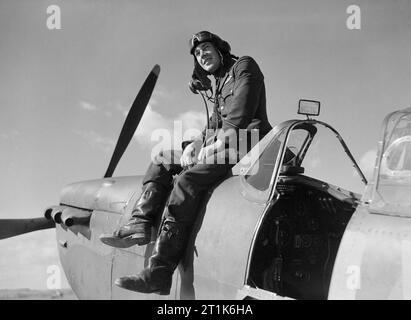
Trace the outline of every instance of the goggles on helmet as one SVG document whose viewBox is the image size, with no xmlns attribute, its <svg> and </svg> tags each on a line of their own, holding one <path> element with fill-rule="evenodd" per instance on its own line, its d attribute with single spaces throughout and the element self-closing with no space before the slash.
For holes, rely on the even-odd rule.
<svg viewBox="0 0 411 320">
<path fill-rule="evenodd" d="M 215 44 L 218 40 L 218 37 L 215 35 L 207 31 L 202 31 L 193 35 L 191 39 L 190 40 L 190 53 L 193 54 L 194 50 L 200 43 L 207 42 L 211 42 Z"/>
</svg>

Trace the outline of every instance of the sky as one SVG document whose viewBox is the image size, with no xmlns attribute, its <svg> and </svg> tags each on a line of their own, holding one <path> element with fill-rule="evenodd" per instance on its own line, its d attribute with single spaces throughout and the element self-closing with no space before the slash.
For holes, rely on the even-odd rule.
<svg viewBox="0 0 411 320">
<path fill-rule="evenodd" d="M 187 88 L 194 62 L 189 54 L 188 40 L 192 34 L 202 30 L 215 32 L 231 44 L 232 52 L 238 56 L 250 55 L 258 62 L 266 78 L 268 120 L 274 125 L 291 118 L 302 118 L 296 114 L 298 100 L 302 98 L 322 101 L 320 120 L 330 124 L 339 131 L 363 170 L 368 174 L 372 168 L 382 120 L 388 112 L 410 106 L 411 96 L 411 0 L 316 0 L 207 1 L 77 0 L 65 1 L 51 0 L 0 0 L 0 218 L 27 218 L 42 216 L 45 208 L 58 203 L 61 189 L 68 183 L 103 177 L 127 112 L 146 76 L 155 64 L 161 65 L 161 73 L 151 100 L 135 136 L 115 172 L 116 176 L 143 174 L 149 163 L 152 146 L 151 134 L 158 128 L 173 128 L 174 121 L 182 121 L 184 128 L 202 128 L 206 121 L 204 107 L 200 96 L 192 94 Z M 46 230 L 0 241 L 0 288 L 22 288 L 47 289 L 48 267 L 59 264 L 54 230 Z M 361 9 L 361 29 L 349 30 L 346 23 L 350 15 L 346 10 L 353 3 Z M 57 4 L 61 13 L 61 29 L 49 29 L 47 7 Z M 67 282 L 63 279 L 62 286 L 67 288 Z"/>
</svg>

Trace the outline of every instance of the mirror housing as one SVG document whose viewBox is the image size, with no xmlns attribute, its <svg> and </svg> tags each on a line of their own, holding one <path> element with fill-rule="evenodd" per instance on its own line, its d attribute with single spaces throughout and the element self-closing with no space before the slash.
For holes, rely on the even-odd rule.
<svg viewBox="0 0 411 320">
<path fill-rule="evenodd" d="M 301 99 L 299 101 L 298 110 L 298 114 L 301 114 L 309 116 L 318 116 L 320 113 L 320 102 L 318 101 Z"/>
</svg>

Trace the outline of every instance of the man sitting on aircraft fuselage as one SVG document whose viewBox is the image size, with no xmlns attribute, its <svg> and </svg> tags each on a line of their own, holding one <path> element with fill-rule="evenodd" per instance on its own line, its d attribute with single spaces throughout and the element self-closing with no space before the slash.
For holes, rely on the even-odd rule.
<svg viewBox="0 0 411 320">
<path fill-rule="evenodd" d="M 151 239 L 151 228 L 156 217 L 160 215 L 169 192 L 171 192 L 162 223 L 148 267 L 136 276 L 123 277 L 116 280 L 115 284 L 126 289 L 147 293 L 169 294 L 172 282 L 173 273 L 184 253 L 187 241 L 197 216 L 199 196 L 227 176 L 235 162 L 229 160 L 225 149 L 227 145 L 227 136 L 238 138 L 238 131 L 242 129 L 248 132 L 259 130 L 259 137 L 263 136 L 272 128 L 267 119 L 264 78 L 257 63 L 250 56 L 236 57 L 230 53 L 230 45 L 215 34 L 205 31 L 194 34 L 190 41 L 190 52 L 194 57 L 194 70 L 190 88 L 194 92 L 211 89 L 211 81 L 206 77 L 212 75 L 215 79 L 214 111 L 209 120 L 209 130 L 203 131 L 203 135 L 186 146 L 181 156 L 177 151 L 162 152 L 150 165 L 143 180 L 143 191 L 134 209 L 130 220 L 111 235 L 104 235 L 100 238 L 104 243 L 116 247 L 128 247 L 135 244 L 142 245 L 149 243 Z M 226 156 L 224 163 L 208 161 L 221 153 Z M 177 179 L 172 177 L 178 173 Z M 238 151 L 236 155 L 238 161 Z"/>
</svg>

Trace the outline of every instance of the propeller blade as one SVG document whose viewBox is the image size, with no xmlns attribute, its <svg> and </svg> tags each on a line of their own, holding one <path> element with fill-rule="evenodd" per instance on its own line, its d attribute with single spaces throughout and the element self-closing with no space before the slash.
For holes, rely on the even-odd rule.
<svg viewBox="0 0 411 320">
<path fill-rule="evenodd" d="M 120 134 L 114 151 L 108 167 L 106 172 L 103 178 L 111 177 L 118 163 L 132 138 L 137 127 L 143 115 L 152 93 L 158 77 L 160 70 L 160 65 L 155 65 L 146 79 L 142 87 L 137 95 L 127 116 Z"/>
<path fill-rule="evenodd" d="M 55 227 L 55 224 L 53 220 L 49 220 L 45 218 L 33 218 L 31 219 L 0 219 L 0 239 L 3 239 L 38 230 L 47 229 Z"/>
</svg>

